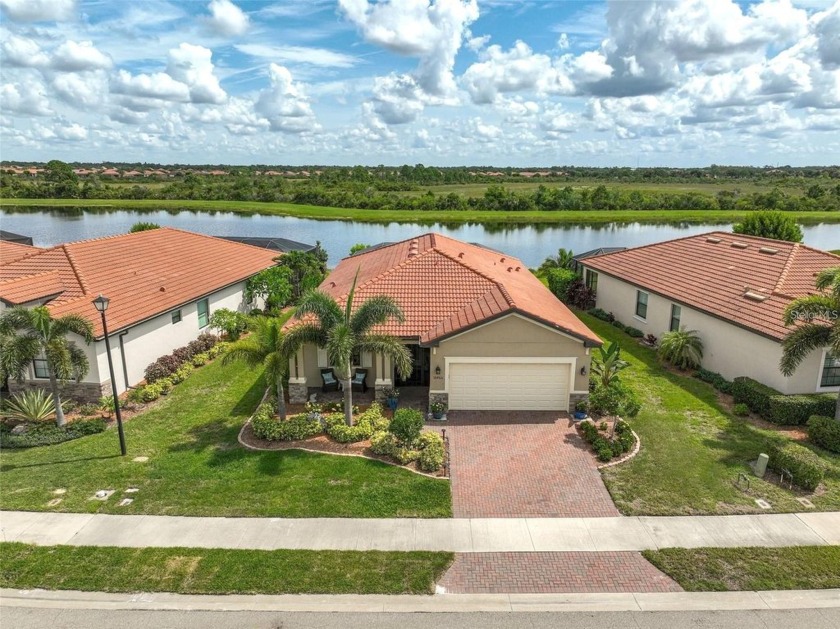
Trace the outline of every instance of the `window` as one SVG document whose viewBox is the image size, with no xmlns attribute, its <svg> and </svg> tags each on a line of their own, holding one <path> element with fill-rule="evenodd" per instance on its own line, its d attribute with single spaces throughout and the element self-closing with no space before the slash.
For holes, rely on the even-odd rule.
<svg viewBox="0 0 840 629">
<path fill-rule="evenodd" d="M 205 328 L 209 323 L 209 299 L 203 299 L 197 303 L 198 320 L 199 328 Z"/>
<path fill-rule="evenodd" d="M 831 387 L 840 386 L 840 357 L 836 357 L 829 353 L 826 353 L 820 383 L 820 387 Z"/>
<path fill-rule="evenodd" d="M 171 319 L 173 324 L 175 324 L 181 322 L 182 318 L 182 314 L 180 309 L 172 312 Z"/>
<path fill-rule="evenodd" d="M 680 329 L 681 306 L 672 303 L 671 308 L 671 313 L 670 320 L 669 331 L 676 331 Z"/>
<path fill-rule="evenodd" d="M 357 350 L 353 352 L 351 359 L 351 365 L 354 366 L 361 366 L 361 354 L 359 350 Z"/>
<path fill-rule="evenodd" d="M 637 295 L 635 313 L 636 316 L 642 319 L 646 319 L 647 315 L 648 294 L 642 291 L 637 290 Z"/>
<path fill-rule="evenodd" d="M 598 273 L 588 269 L 587 268 L 586 273 L 585 282 L 586 286 L 594 292 L 597 292 L 598 280 Z"/>
<path fill-rule="evenodd" d="M 49 379 L 49 372 L 47 362 L 47 360 L 42 358 L 37 358 L 33 360 L 33 365 L 35 377 L 38 378 Z"/>
</svg>

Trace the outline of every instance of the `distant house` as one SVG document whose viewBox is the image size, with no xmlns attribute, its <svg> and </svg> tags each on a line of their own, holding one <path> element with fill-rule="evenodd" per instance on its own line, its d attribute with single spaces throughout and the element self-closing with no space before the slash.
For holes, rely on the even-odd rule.
<svg viewBox="0 0 840 629">
<path fill-rule="evenodd" d="M 102 177 L 119 177 L 120 175 L 119 171 L 115 169 L 111 168 L 107 169 L 104 169 L 98 174 Z"/>
<path fill-rule="evenodd" d="M 590 348 L 600 346 L 602 342 L 516 258 L 431 232 L 405 241 L 372 247 L 342 260 L 319 287 L 343 306 L 357 273 L 356 304 L 377 295 L 389 295 L 399 304 L 405 316 L 405 323 L 390 321 L 375 330 L 401 338 L 413 360 L 413 372 L 407 379 L 401 379 L 387 355 L 361 353 L 354 358 L 354 367 L 366 370 L 367 383 L 381 396 L 384 389 L 394 386 L 426 388 L 430 400 L 444 400 L 452 410 L 538 410 L 569 411 L 577 401 L 588 396 Z M 307 344 L 290 362 L 289 394 L 292 401 L 307 401 L 310 387 L 321 387 L 321 369 L 331 368 L 325 349 Z M 290 328 L 298 323 L 294 319 L 286 323 Z"/>
<path fill-rule="evenodd" d="M 297 251 L 310 252 L 315 250 L 318 246 L 278 237 L 226 236 L 221 236 L 222 239 L 241 243 L 276 251 L 280 253 L 286 253 L 292 251 Z"/>
<path fill-rule="evenodd" d="M 0 240 L 8 242 L 12 242 L 32 246 L 33 244 L 33 239 L 30 237 L 3 230 L 0 230 Z"/>
<path fill-rule="evenodd" d="M 601 247 L 596 249 L 590 250 L 573 256 L 573 269 L 576 271 L 582 271 L 582 261 L 586 259 L 610 253 L 613 253 L 626 250 L 626 247 Z"/>
<path fill-rule="evenodd" d="M 823 350 L 815 351 L 804 360 L 793 376 L 785 377 L 778 368 L 782 353 L 781 342 L 792 329 L 784 326 L 782 319 L 785 308 L 795 298 L 817 293 L 813 281 L 820 270 L 840 265 L 840 257 L 805 245 L 722 232 L 713 232 L 581 259 L 585 282 L 596 290 L 596 306 L 615 315 L 619 321 L 658 337 L 670 330 L 682 328 L 698 331 L 704 345 L 703 366 L 730 379 L 740 376 L 749 376 L 786 394 L 840 391 L 840 359 Z"/>
<path fill-rule="evenodd" d="M 71 313 L 84 316 L 94 324 L 96 341 L 86 346 L 79 338 L 76 343 L 85 350 L 90 363 L 90 372 L 81 383 L 67 383 L 68 396 L 85 401 L 94 401 L 111 391 L 101 318 L 91 302 L 101 293 L 111 299 L 107 317 L 118 390 L 123 391 L 142 380 L 146 366 L 207 331 L 211 313 L 219 307 L 245 311 L 244 292 L 247 279 L 274 264 L 278 252 L 194 233 L 165 227 L 159 229 L 63 244 L 45 250 L 0 240 L 0 307 L 46 305 L 55 317 Z M 35 360 L 25 384 L 10 382 L 11 389 L 46 386 L 47 382 L 44 361 Z"/>
</svg>

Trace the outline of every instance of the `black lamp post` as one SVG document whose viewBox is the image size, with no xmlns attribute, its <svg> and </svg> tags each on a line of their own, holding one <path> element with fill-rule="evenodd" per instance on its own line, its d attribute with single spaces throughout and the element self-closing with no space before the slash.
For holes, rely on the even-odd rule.
<svg viewBox="0 0 840 629">
<path fill-rule="evenodd" d="M 109 305 L 109 299 L 100 294 L 92 303 L 101 315 L 106 349 L 110 375 L 115 413 L 117 423 L 121 453 L 124 457 L 127 453 L 118 395 L 110 346 L 105 312 Z"/>
</svg>

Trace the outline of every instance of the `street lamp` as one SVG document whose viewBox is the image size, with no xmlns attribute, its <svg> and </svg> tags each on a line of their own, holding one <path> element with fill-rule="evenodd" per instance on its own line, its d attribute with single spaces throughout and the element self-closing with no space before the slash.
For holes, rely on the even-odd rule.
<svg viewBox="0 0 840 629">
<path fill-rule="evenodd" d="M 109 339 L 105 312 L 109 305 L 110 299 L 100 294 L 92 303 L 101 315 L 107 356 L 111 382 L 115 413 L 117 423 L 121 453 L 124 457 L 127 452 L 119 402 Z"/>
</svg>

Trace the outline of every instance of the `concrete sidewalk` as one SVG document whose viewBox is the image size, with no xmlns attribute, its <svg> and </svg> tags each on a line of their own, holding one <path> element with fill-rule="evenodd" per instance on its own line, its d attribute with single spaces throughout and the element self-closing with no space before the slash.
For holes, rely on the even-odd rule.
<svg viewBox="0 0 840 629">
<path fill-rule="evenodd" d="M 717 516 L 570 518 L 436 519 L 337 519 L 232 518 L 20 512 L 2 511 L 0 515 L 1 540 L 50 545 L 56 544 L 135 547 L 189 547 L 255 549 L 371 550 L 426 550 L 468 553 L 579 551 L 634 551 L 672 547 L 719 547 L 752 546 L 774 547 L 840 544 L 840 512 Z"/>
<path fill-rule="evenodd" d="M 115 594 L 92 592 L 0 589 L 0 606 L 48 609 L 236 611 L 335 612 L 430 612 L 603 612 L 636 611 L 761 610 L 840 608 L 840 589 L 745 592 L 543 594 L 489 594 L 420 596 L 413 595 L 185 595 L 166 593 Z"/>
</svg>

